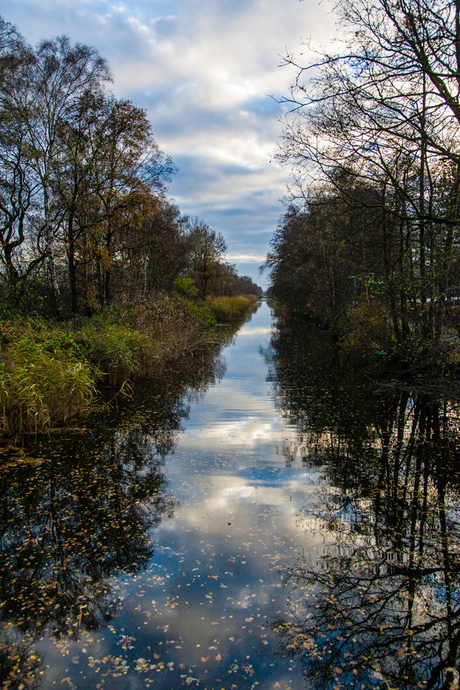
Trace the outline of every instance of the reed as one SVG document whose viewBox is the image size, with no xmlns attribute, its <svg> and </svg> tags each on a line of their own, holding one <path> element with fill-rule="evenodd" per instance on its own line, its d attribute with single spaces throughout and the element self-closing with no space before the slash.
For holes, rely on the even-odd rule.
<svg viewBox="0 0 460 690">
<path fill-rule="evenodd" d="M 42 432 L 66 421 L 78 414 L 91 409 L 99 386 L 104 385 L 125 390 L 126 384 L 136 380 L 157 377 L 166 366 L 173 366 L 179 359 L 190 356 L 200 347 L 216 337 L 213 333 L 217 322 L 233 322 L 249 309 L 250 301 L 244 298 L 218 298 L 207 304 L 191 301 L 179 295 L 155 293 L 132 304 L 122 303 L 107 309 L 92 318 L 61 324 L 40 319 L 15 317 L 0 322 L 0 342 L 3 350 L 0 365 L 0 435 L 28 432 Z"/>
<path fill-rule="evenodd" d="M 122 325 L 112 324 L 88 323 L 76 334 L 76 338 L 87 360 L 101 372 L 101 376 L 107 384 L 114 386 L 121 385 L 147 369 L 146 365 L 152 352 L 152 343 L 147 335 Z"/>
<path fill-rule="evenodd" d="M 247 297 L 239 296 L 234 297 L 220 297 L 210 300 L 208 304 L 215 316 L 218 323 L 229 323 L 240 320 L 251 307 L 251 301 Z"/>
<path fill-rule="evenodd" d="M 49 341 L 37 342 L 30 338 L 23 338 L 8 347 L 6 360 L 2 362 L 0 372 L 0 434 L 7 435 L 18 432 L 37 432 L 45 430 L 54 424 L 64 422 L 83 410 L 91 401 L 96 391 L 96 370 L 87 363 L 79 358 L 75 350 L 63 350 L 58 346 L 51 348 Z"/>
</svg>

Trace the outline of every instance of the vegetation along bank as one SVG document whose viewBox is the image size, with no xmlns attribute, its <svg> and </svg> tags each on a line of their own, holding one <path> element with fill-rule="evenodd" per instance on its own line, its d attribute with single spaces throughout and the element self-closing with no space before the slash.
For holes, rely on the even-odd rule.
<svg viewBox="0 0 460 690">
<path fill-rule="evenodd" d="M 185 357 L 192 357 L 197 350 L 220 337 L 219 325 L 238 322 L 258 299 L 255 295 L 213 298 L 206 302 L 193 302 L 176 294 L 158 293 L 135 305 L 110 307 L 94 317 L 60 323 L 37 317 L 11 317 L 1 322 L 2 358 L 0 373 L 0 435 L 10 435 L 14 433 L 45 431 L 101 404 L 97 395 L 103 387 L 117 393 L 130 393 L 132 382 L 160 376 L 164 370 Z"/>
<path fill-rule="evenodd" d="M 459 344 L 460 320 L 460 145 L 460 106 L 458 84 L 460 52 L 459 5 L 449 0 L 405 0 L 396 3 L 385 0 L 339 0 L 339 32 L 329 52 L 318 52 L 310 65 L 297 64 L 291 55 L 285 61 L 297 69 L 297 78 L 286 101 L 293 107 L 287 118 L 278 157 L 294 174 L 288 206 L 272 241 L 268 262 L 272 282 L 271 293 L 284 305 L 290 315 L 307 314 L 329 325 L 342 339 L 344 350 L 377 357 L 409 378 L 428 371 L 442 376 L 455 370 L 460 359 Z"/>
<path fill-rule="evenodd" d="M 88 408 L 101 384 L 125 390 L 129 380 L 157 375 L 164 365 L 188 354 L 215 334 L 216 324 L 239 320 L 263 291 L 225 260 L 226 243 L 222 235 L 209 227 L 203 220 L 182 215 L 176 204 L 167 195 L 167 185 L 177 169 L 170 157 L 160 151 L 145 112 L 128 100 L 116 98 L 110 91 L 111 73 L 106 62 L 92 46 L 72 45 L 67 37 L 48 39 L 31 48 L 16 28 L 0 18 L 0 331 L 1 345 L 0 382 L 0 435 L 29 431 L 42 431 Z"/>
</svg>

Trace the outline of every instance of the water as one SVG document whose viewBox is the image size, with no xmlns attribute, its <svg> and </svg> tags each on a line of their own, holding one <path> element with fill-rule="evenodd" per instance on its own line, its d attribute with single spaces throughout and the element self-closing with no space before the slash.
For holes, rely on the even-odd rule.
<svg viewBox="0 0 460 690">
<path fill-rule="evenodd" d="M 457 687 L 460 599 L 458 406 L 452 401 L 437 401 L 402 390 L 376 391 L 369 387 L 369 377 L 343 368 L 325 334 L 314 328 L 273 330 L 269 306 L 265 302 L 220 354 L 213 348 L 138 394 L 136 399 L 76 430 L 4 450 L 2 484 L 1 601 L 0 667 L 5 688 L 172 688 L 241 689 Z"/>
</svg>

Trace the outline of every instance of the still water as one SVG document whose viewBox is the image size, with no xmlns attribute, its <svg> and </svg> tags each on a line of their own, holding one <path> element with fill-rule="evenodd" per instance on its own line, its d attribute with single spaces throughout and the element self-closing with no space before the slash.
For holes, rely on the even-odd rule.
<svg viewBox="0 0 460 690">
<path fill-rule="evenodd" d="M 456 402 L 394 389 L 376 390 L 368 372 L 354 373 L 337 358 L 326 334 L 312 327 L 274 329 L 269 306 L 265 302 L 222 350 L 211 348 L 162 382 L 154 382 L 105 416 L 77 429 L 3 451 L 1 479 L 1 595 L 0 680 L 5 688 L 200 688 L 204 690 L 327 688 L 457 688 L 460 637 L 459 410 Z"/>
</svg>

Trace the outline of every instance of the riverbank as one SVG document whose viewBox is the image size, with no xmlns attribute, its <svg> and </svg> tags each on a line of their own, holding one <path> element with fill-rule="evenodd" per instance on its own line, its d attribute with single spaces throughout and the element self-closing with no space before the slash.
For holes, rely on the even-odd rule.
<svg viewBox="0 0 460 690">
<path fill-rule="evenodd" d="M 192 301 L 176 295 L 157 293 L 141 301 L 109 308 L 90 318 L 80 318 L 64 323 L 48 321 L 41 318 L 11 316 L 0 322 L 0 339 L 2 347 L 2 356 L 0 364 L 0 436 L 31 432 L 36 433 L 46 431 L 92 409 L 97 403 L 101 388 L 112 388 L 115 393 L 126 394 L 135 380 L 156 378 L 166 366 L 171 367 L 177 360 L 191 355 L 195 350 L 209 341 L 220 337 L 219 323 L 238 323 L 258 299 L 250 297 L 216 298 L 205 303 Z"/>
<path fill-rule="evenodd" d="M 322 340 L 327 340 L 344 367 L 353 365 L 376 386 L 395 386 L 399 389 L 410 387 L 431 393 L 451 396 L 459 394 L 460 372 L 460 335 L 457 327 L 458 315 L 450 314 L 438 337 L 424 337 L 416 328 L 414 323 L 410 323 L 411 329 L 404 338 L 397 339 L 393 333 L 388 313 L 383 307 L 362 305 L 349 310 L 339 319 L 322 321 L 317 314 L 292 310 L 285 304 L 273 302 L 279 328 L 304 332 L 304 338 L 309 333 L 320 333 Z"/>
</svg>

